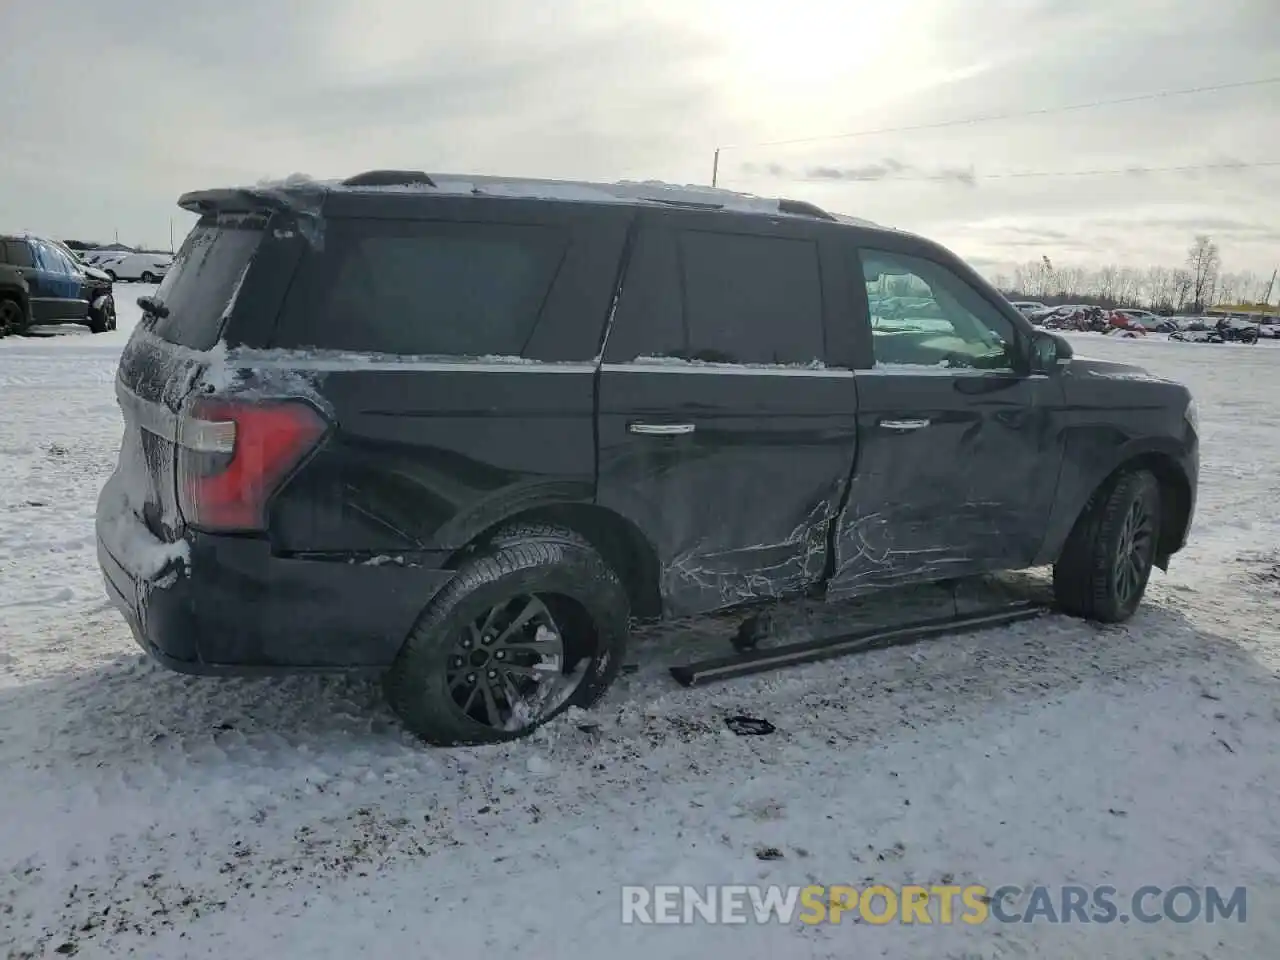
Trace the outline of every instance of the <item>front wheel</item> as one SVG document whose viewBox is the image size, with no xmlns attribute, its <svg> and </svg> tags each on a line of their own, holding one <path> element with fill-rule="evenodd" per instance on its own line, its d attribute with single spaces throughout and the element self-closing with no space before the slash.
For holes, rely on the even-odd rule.
<svg viewBox="0 0 1280 960">
<path fill-rule="evenodd" d="M 88 320 L 89 329 L 94 334 L 104 333 L 116 329 L 117 323 L 113 297 L 107 297 L 100 308 L 91 309 Z"/>
<path fill-rule="evenodd" d="M 494 742 L 519 738 L 572 706 L 586 707 L 598 700 L 616 676 L 625 652 L 629 615 L 628 595 L 615 573 L 583 538 L 568 530 L 532 524 L 505 530 L 461 567 L 420 618 L 384 679 L 388 702 L 410 730 L 426 742 L 439 745 Z"/>
<path fill-rule="evenodd" d="M 10 334 L 18 334 L 24 331 L 26 324 L 26 317 L 21 303 L 13 297 L 0 297 L 0 337 Z"/>
<path fill-rule="evenodd" d="M 157 282 L 156 276 L 152 273 L 148 271 L 144 271 L 141 276 L 141 281 L 148 284 Z"/>
<path fill-rule="evenodd" d="M 1153 566 L 1161 527 L 1161 497 L 1157 479 L 1145 469 L 1122 473 L 1093 497 L 1073 529 L 1054 568 L 1054 591 L 1059 606 L 1064 612 L 1102 622 L 1121 622 L 1131 617 L 1142 599 Z"/>
</svg>

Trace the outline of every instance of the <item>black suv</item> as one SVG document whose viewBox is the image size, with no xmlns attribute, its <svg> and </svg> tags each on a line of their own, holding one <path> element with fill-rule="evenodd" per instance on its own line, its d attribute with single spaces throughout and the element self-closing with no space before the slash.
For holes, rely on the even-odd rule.
<svg viewBox="0 0 1280 960">
<path fill-rule="evenodd" d="M 0 278 L 0 311 L 0 333 L 23 333 L 31 324 L 82 323 L 96 334 L 115 329 L 116 319 L 112 282 L 108 276 L 86 265 L 68 248 L 60 242 L 31 236 L 0 236 Z"/>
<path fill-rule="evenodd" d="M 652 184 L 596 185 L 431 176 L 384 170 L 334 184 L 309 181 L 185 194 L 180 205 L 200 217 L 123 353 L 116 390 L 128 425 L 118 468 L 99 498 L 97 545 L 107 585 L 143 647 L 173 669 L 199 673 L 349 669 L 383 670 L 390 702 L 413 731 L 435 744 L 517 737 L 568 706 L 591 703 L 618 673 L 631 620 L 676 617 L 793 596 L 847 597 L 874 588 L 1053 563 L 1058 606 L 1081 617 L 1120 622 L 1134 613 L 1151 571 L 1183 546 L 1195 503 L 1198 463 L 1196 410 L 1187 389 L 1122 365 L 1073 357 L 1067 341 L 1033 327 L 993 288 L 943 247 L 913 235 L 832 216 L 806 203 Z"/>
</svg>

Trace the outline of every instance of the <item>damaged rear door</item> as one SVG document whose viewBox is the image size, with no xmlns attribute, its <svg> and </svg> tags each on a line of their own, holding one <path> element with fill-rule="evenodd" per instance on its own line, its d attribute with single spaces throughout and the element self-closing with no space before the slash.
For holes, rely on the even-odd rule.
<svg viewBox="0 0 1280 960">
<path fill-rule="evenodd" d="M 856 442 L 854 374 L 825 367 L 824 313 L 847 311 L 847 292 L 839 284 L 824 226 L 791 219 L 769 220 L 714 213 L 676 211 L 642 213 L 604 354 L 598 399 L 598 502 L 632 521 L 656 549 L 664 609 L 670 615 L 692 614 L 751 600 L 793 594 L 822 579 L 827 565 L 827 533 L 844 494 Z"/>
<path fill-rule="evenodd" d="M 1052 416 L 1063 401 L 1058 381 L 1027 373 L 1027 344 L 1021 328 L 975 285 L 947 265 L 922 256 L 905 241 L 879 237 L 880 249 L 845 250 L 857 312 L 845 320 L 859 333 L 857 368 L 859 450 L 846 507 L 837 525 L 835 571 L 828 590 L 836 598 L 868 587 L 941 579 L 1030 565 L 1041 543 L 1059 475 L 1061 451 Z"/>
</svg>

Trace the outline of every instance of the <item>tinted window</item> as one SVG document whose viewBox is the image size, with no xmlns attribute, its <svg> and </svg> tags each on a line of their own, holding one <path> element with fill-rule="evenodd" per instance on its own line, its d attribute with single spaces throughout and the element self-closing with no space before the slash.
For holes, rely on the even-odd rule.
<svg viewBox="0 0 1280 960">
<path fill-rule="evenodd" d="M 523 355 L 568 245 L 566 231 L 551 226 L 427 221 L 330 221 L 324 252 L 310 254 L 304 266 L 302 293 L 292 298 L 280 328 L 280 344 L 397 354 L 446 356 Z"/>
<path fill-rule="evenodd" d="M 872 339 L 876 366 L 899 365 L 992 369 L 1011 369 L 1016 336 L 1013 324 L 963 279 L 941 265 L 918 258 L 872 250 L 862 250 L 861 263 L 872 328 Z"/>
<path fill-rule="evenodd" d="M 688 349 L 692 358 L 726 362 L 773 364 L 804 363 L 823 358 L 822 317 L 819 264 L 816 243 L 804 240 L 688 231 L 681 236 L 682 270 Z"/>
<path fill-rule="evenodd" d="M 12 265 L 22 267 L 30 267 L 34 266 L 30 250 L 25 241 L 19 240 L 0 241 L 0 259 Z"/>
<path fill-rule="evenodd" d="M 644 229 L 636 238 L 623 282 L 621 295 L 610 332 L 605 357 L 612 362 L 627 362 L 642 356 L 688 357 L 679 279 L 679 262 L 675 234 L 668 229 Z"/>
<path fill-rule="evenodd" d="M 186 238 L 170 269 L 154 295 L 168 310 L 168 316 L 156 320 L 154 330 L 160 336 L 173 343 L 199 350 L 207 350 L 216 344 L 235 292 L 262 239 L 265 223 L 261 216 L 232 216 L 204 217 Z"/>
<path fill-rule="evenodd" d="M 824 357 L 819 259 L 816 244 L 808 240 L 696 231 L 674 233 L 654 228 L 641 234 L 634 250 L 610 338 L 608 353 L 610 361 L 623 362 L 642 356 L 668 356 L 727 363 L 772 364 L 806 363 Z"/>
</svg>

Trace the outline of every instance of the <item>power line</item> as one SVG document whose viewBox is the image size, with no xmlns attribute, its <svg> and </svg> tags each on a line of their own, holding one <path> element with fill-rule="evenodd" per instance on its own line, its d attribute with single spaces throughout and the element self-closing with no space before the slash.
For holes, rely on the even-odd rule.
<svg viewBox="0 0 1280 960">
<path fill-rule="evenodd" d="M 1137 102 L 1280 83 L 1280 76 L 1206 86 L 1162 91 L 1125 97 L 1023 111 L 985 115 L 898 127 L 890 127 L 808 137 L 721 146 L 717 150 L 792 145 L 886 134 L 927 130 L 1055 114 Z"/>
<path fill-rule="evenodd" d="M 1016 171 L 988 174 L 978 174 L 963 170 L 958 170 L 942 174 L 915 176 L 806 176 L 795 178 L 779 176 L 770 179 L 789 179 L 797 182 L 837 184 L 841 183 L 890 182 L 964 182 L 982 180 L 1103 176 L 1120 175 L 1141 176 L 1150 173 L 1185 172 L 1208 170 L 1233 170 L 1268 167 L 1280 167 L 1280 159 L 1262 161 L 1234 162 L 1156 167 L 1133 166 L 1125 168 L 1066 171 Z"/>
</svg>

